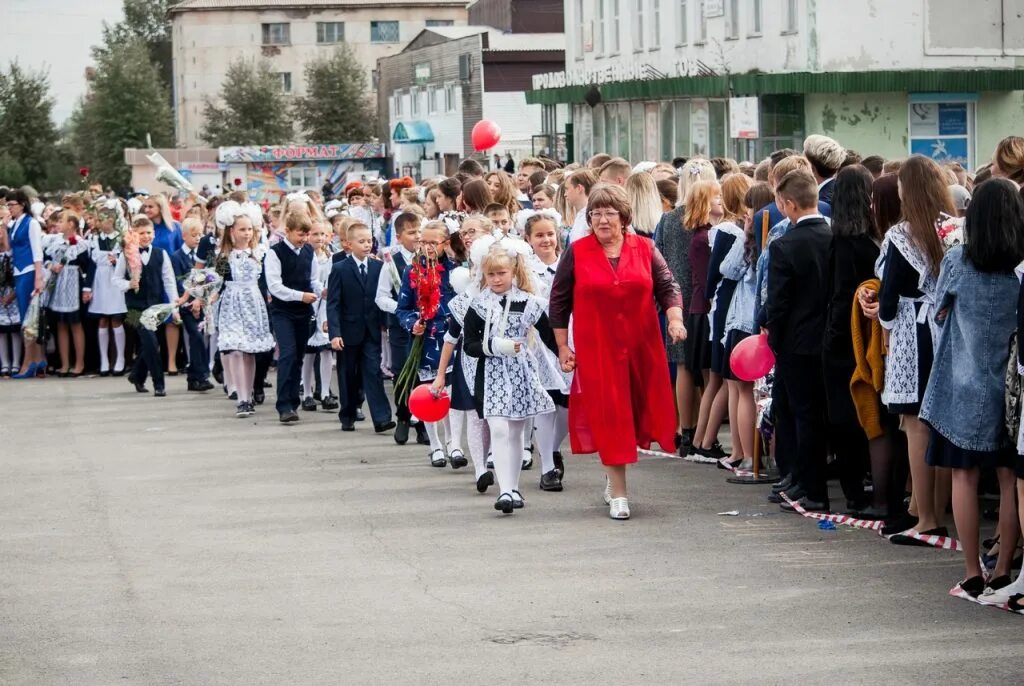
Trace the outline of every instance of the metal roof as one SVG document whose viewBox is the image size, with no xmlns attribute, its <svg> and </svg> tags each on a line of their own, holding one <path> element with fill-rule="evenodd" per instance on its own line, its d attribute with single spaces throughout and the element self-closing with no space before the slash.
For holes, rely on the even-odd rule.
<svg viewBox="0 0 1024 686">
<path fill-rule="evenodd" d="M 466 7 L 466 0 L 229 0 L 182 0 L 168 9 L 171 14 L 189 11 L 232 10 L 295 9 L 299 10 L 343 8 L 357 6 L 415 6 L 430 7 L 434 6 L 459 7 Z"/>
</svg>

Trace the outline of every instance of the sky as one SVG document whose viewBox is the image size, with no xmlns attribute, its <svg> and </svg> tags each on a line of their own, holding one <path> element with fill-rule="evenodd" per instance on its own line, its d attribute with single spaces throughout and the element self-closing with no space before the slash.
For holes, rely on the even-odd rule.
<svg viewBox="0 0 1024 686">
<path fill-rule="evenodd" d="M 17 60 L 20 65 L 33 70 L 48 69 L 52 96 L 55 100 L 54 119 L 58 125 L 63 124 L 86 89 L 84 69 L 92 63 L 90 47 L 100 42 L 103 22 L 114 25 L 121 19 L 122 0 L 0 0 L 4 15 L 0 22 L 0 66 L 4 71 L 12 60 Z"/>
</svg>

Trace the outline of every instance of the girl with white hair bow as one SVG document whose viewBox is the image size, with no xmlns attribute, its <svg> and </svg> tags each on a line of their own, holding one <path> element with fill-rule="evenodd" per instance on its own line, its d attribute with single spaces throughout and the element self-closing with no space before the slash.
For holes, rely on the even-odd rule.
<svg viewBox="0 0 1024 686">
<path fill-rule="evenodd" d="M 127 221 L 121 201 L 116 198 L 101 199 L 95 208 L 98 219 L 97 230 L 88 238 L 90 261 L 87 271 L 85 291 L 91 293 L 88 309 L 90 315 L 98 319 L 97 335 L 100 358 L 100 376 L 111 375 L 120 376 L 125 373 L 125 334 L 123 323 L 127 310 L 124 294 L 113 283 L 114 272 L 118 257 L 122 252 L 121 239 L 127 228 Z M 112 371 L 110 363 L 110 340 L 112 336 L 115 344 L 115 361 Z"/>
</svg>

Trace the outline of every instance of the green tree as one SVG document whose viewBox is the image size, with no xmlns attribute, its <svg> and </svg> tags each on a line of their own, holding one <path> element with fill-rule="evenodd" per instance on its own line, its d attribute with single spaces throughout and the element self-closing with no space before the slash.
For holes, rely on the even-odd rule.
<svg viewBox="0 0 1024 686">
<path fill-rule="evenodd" d="M 293 111 L 305 138 L 310 141 L 319 143 L 367 141 L 376 134 L 375 108 L 369 97 L 370 90 L 368 86 L 365 68 L 355 56 L 349 46 L 343 44 L 333 54 L 307 62 L 304 69 L 307 95 L 296 99 Z"/>
<path fill-rule="evenodd" d="M 72 149 L 77 160 L 91 169 L 90 177 L 115 188 L 129 185 L 130 169 L 124 160 L 124 148 L 146 147 L 148 133 L 155 147 L 168 147 L 174 145 L 174 126 L 166 88 L 161 81 L 157 68 L 149 59 L 146 45 L 138 40 L 111 47 L 100 55 L 89 94 L 81 101 L 72 116 L 70 124 Z"/>
<path fill-rule="evenodd" d="M 247 60 L 240 58 L 229 65 L 221 89 L 219 103 L 207 100 L 204 106 L 205 125 L 200 137 L 212 147 L 244 145 L 278 145 L 290 142 L 294 133 L 293 126 L 286 98 L 282 90 L 280 80 L 265 60 Z"/>
<path fill-rule="evenodd" d="M 113 47 L 133 42 L 142 42 L 146 47 L 150 61 L 157 65 L 162 80 L 169 93 L 173 77 L 172 52 L 172 27 L 168 14 L 168 8 L 177 0 L 123 0 L 122 8 L 124 17 L 121 21 L 112 26 L 104 24 L 102 45 L 93 47 L 93 53 L 96 60 L 101 61 Z"/>
<path fill-rule="evenodd" d="M 62 160 L 56 152 L 60 135 L 52 120 L 54 101 L 50 94 L 49 79 L 45 72 L 27 71 L 13 61 L 5 72 L 0 72 L 0 159 L 0 184 L 11 185 L 29 184 L 40 189 L 52 188 L 50 176 L 64 176 L 59 168 Z"/>
</svg>

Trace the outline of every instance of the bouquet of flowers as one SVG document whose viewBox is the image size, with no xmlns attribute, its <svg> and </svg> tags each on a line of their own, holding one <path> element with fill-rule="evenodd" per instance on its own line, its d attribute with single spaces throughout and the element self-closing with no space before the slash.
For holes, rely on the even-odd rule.
<svg viewBox="0 0 1024 686">
<path fill-rule="evenodd" d="M 440 308 L 441 302 L 442 274 L 446 269 L 434 259 L 422 260 L 417 259 L 408 271 L 410 286 L 416 294 L 420 322 L 427 326 L 436 327 L 433 322 Z M 395 382 L 396 392 L 400 402 L 405 402 L 415 385 L 424 352 L 424 333 L 413 338 L 409 355 Z M 433 327 L 429 332 L 432 336 L 437 334 Z"/>
<path fill-rule="evenodd" d="M 157 169 L 156 180 L 180 191 L 189 192 L 194 192 L 193 186 L 164 159 L 158 152 L 155 151 L 146 157 Z"/>
<path fill-rule="evenodd" d="M 131 281 L 135 281 L 140 280 L 143 266 L 140 251 L 138 235 L 133 231 L 129 231 L 124 234 L 122 241 L 125 259 L 128 267 Z M 134 290 L 138 293 L 138 286 Z"/>
<path fill-rule="evenodd" d="M 170 320 L 176 310 L 176 305 L 172 304 L 158 304 L 150 307 L 143 311 L 138 321 L 142 326 L 151 331 L 156 331 L 160 325 Z"/>
<path fill-rule="evenodd" d="M 40 339 L 40 332 L 42 321 L 41 312 L 40 295 L 37 295 L 32 298 L 24 319 L 22 325 L 22 331 L 24 338 L 28 341 L 35 341 Z"/>
<path fill-rule="evenodd" d="M 194 269 L 183 279 L 182 283 L 186 294 L 202 302 L 204 321 L 210 321 L 209 310 L 211 297 L 220 287 L 223 282 L 223 278 L 214 267 L 204 269 Z"/>
<path fill-rule="evenodd" d="M 943 215 L 937 224 L 936 229 L 939 237 L 943 244 L 944 252 L 950 250 L 951 248 L 964 242 L 964 235 L 963 228 L 964 220 L 960 218 Z"/>
<path fill-rule="evenodd" d="M 388 272 L 393 286 L 396 291 L 399 291 L 401 287 L 401 278 L 394 260 L 392 251 L 385 248 L 382 252 L 381 256 L 385 266 L 384 267 Z"/>
</svg>

